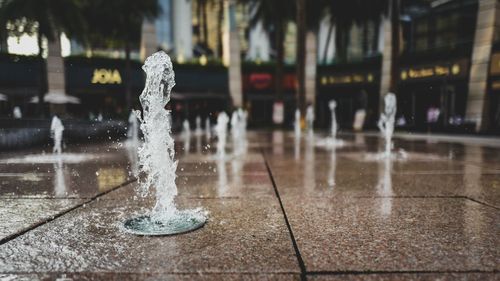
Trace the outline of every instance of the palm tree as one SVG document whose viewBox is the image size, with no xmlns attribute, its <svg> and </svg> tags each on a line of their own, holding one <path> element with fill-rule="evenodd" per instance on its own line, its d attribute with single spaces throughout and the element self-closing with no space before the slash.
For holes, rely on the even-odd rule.
<svg viewBox="0 0 500 281">
<path fill-rule="evenodd" d="M 274 35 L 276 51 L 275 60 L 276 58 L 275 77 L 275 91 L 277 100 L 283 99 L 283 87 L 284 65 L 284 37 L 287 25 L 287 24 L 295 19 L 295 1 L 285 0 L 240 0 L 240 2 L 249 4 L 251 13 L 250 26 L 254 27 L 261 21 L 265 29 L 274 31 Z"/>
<path fill-rule="evenodd" d="M 124 48 L 125 56 L 125 77 L 124 81 L 126 106 L 128 112 L 132 106 L 131 71 L 131 53 L 133 48 L 138 48 L 140 40 L 142 23 L 145 20 L 152 20 L 160 14 L 161 8 L 156 0 L 94 0 L 86 2 L 83 7 L 83 11 L 86 21 L 87 32 L 86 33 L 86 39 L 90 45 L 100 44 L 106 47 L 120 47 Z"/>
<path fill-rule="evenodd" d="M 333 1 L 323 0 L 310 1 L 300 0 L 296 0 L 297 10 L 297 85 L 297 105 L 301 112 L 301 116 L 304 116 L 306 105 L 306 91 L 309 91 L 308 95 L 312 96 L 309 101 L 314 101 L 315 92 L 316 72 L 311 70 L 306 76 L 306 69 L 315 70 L 317 59 L 316 37 L 314 35 L 318 30 L 320 21 L 325 15 L 327 9 L 330 16 L 331 25 L 335 24 L 337 26 L 336 33 L 336 56 L 339 61 L 345 61 L 347 58 L 347 48 L 348 28 L 354 23 L 363 23 L 369 20 L 377 19 L 386 11 L 386 0 L 374 0 L 370 1 L 352 0 L 337 0 Z M 312 33 L 306 35 L 308 29 Z M 306 85 L 313 85 L 311 86 L 306 89 Z"/>
<path fill-rule="evenodd" d="M 326 1 L 324 2 L 327 7 L 328 13 L 330 20 L 330 26 L 331 30 L 335 26 L 336 61 L 341 62 L 346 62 L 347 58 L 347 49 L 349 28 L 354 24 L 362 24 L 372 20 L 378 22 L 381 16 L 386 13 L 388 5 L 388 0 L 372 0 L 368 1 L 356 0 L 337 0 L 333 1 Z M 326 61 L 326 54 L 330 38 L 327 38 L 327 45 L 325 49 L 325 54 L 322 61 Z"/>
<path fill-rule="evenodd" d="M 81 13 L 81 9 L 82 1 L 74 0 L 4 0 L 0 2 L 0 22 L 4 27 L 8 22 L 10 26 L 11 35 L 19 36 L 24 33 L 32 34 L 36 34 L 38 43 L 39 51 L 38 55 L 41 61 L 44 52 L 42 42 L 45 37 L 49 42 L 58 42 L 60 36 L 63 32 L 74 39 L 79 40 L 83 39 L 84 29 L 84 22 Z M 44 114 L 43 109 L 43 103 L 44 91 L 42 86 L 38 94 L 39 102 L 38 110 L 40 114 Z M 42 68 L 40 75 L 40 85 L 42 85 L 42 79 L 45 79 L 46 70 Z M 56 67 L 63 69 L 62 59 L 58 59 Z M 62 79 L 64 79 L 64 72 L 62 72 Z"/>
</svg>

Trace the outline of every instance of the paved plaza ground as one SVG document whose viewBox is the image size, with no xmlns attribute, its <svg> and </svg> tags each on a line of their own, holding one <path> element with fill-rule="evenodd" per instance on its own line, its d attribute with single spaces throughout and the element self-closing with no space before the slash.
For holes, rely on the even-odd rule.
<svg viewBox="0 0 500 281">
<path fill-rule="evenodd" d="M 500 280 L 500 141 L 492 139 L 431 137 L 414 135 L 400 135 L 395 140 L 395 150 L 403 149 L 409 158 L 403 161 L 377 161 L 365 155 L 382 150 L 382 140 L 375 134 L 340 134 L 345 145 L 334 150 L 313 145 L 324 135 L 318 133 L 313 140 L 304 136 L 297 142 L 292 133 L 281 131 L 248 131 L 245 151 L 241 156 L 232 156 L 234 143 L 228 140 L 227 159 L 214 160 L 215 143 L 202 136 L 192 136 L 188 144 L 179 136 L 176 141 L 178 164 L 178 208 L 202 207 L 210 213 L 208 223 L 201 229 L 177 236 L 151 237 L 135 236 L 124 232 L 120 226 L 124 220 L 152 207 L 153 199 L 137 197 L 135 174 L 137 161 L 134 148 L 126 143 L 111 142 L 103 144 L 68 145 L 62 161 L 54 161 L 49 148 L 31 149 L 0 154 L 0 279 L 13 280 L 50 279 L 71 280 L 301 280 Z"/>
</svg>

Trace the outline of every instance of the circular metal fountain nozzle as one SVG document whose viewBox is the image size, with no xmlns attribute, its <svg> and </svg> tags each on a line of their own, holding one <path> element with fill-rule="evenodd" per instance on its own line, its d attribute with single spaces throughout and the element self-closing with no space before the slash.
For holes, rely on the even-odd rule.
<svg viewBox="0 0 500 281">
<path fill-rule="evenodd" d="M 206 222 L 206 216 L 190 209 L 185 211 L 177 211 L 174 216 L 163 219 L 154 219 L 148 215 L 144 215 L 129 219 L 124 222 L 123 227 L 126 232 L 137 235 L 148 236 L 163 236 L 180 234 L 190 232 L 202 227 Z"/>
</svg>

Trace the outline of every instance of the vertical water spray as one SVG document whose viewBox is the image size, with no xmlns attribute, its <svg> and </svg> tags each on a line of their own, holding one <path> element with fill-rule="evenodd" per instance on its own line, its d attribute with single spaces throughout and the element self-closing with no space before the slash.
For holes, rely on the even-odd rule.
<svg viewBox="0 0 500 281">
<path fill-rule="evenodd" d="M 182 135 L 184 142 L 184 153 L 189 153 L 190 151 L 191 132 L 189 121 L 187 119 L 183 121 L 183 126 Z"/>
<path fill-rule="evenodd" d="M 51 134 L 51 136 L 54 140 L 53 153 L 57 154 L 61 154 L 62 150 L 62 139 L 64 128 L 64 127 L 60 119 L 56 116 L 55 115 L 52 119 L 50 130 Z"/>
<path fill-rule="evenodd" d="M 205 121 L 205 132 L 207 140 L 211 138 L 211 128 L 210 119 L 208 116 Z"/>
<path fill-rule="evenodd" d="M 240 124 L 238 112 L 236 110 L 232 112 L 231 119 L 231 134 L 233 141 L 234 142 L 238 141 L 240 137 L 240 129 L 239 124 Z"/>
<path fill-rule="evenodd" d="M 248 118 L 248 113 L 247 111 L 240 108 L 238 110 L 238 115 L 240 119 L 240 127 L 242 138 L 246 138 L 246 133 Z"/>
<path fill-rule="evenodd" d="M 231 120 L 231 129 L 233 144 L 233 154 L 236 156 L 240 156 L 244 154 L 246 150 L 246 119 L 247 117 L 245 112 L 240 108 L 233 112 Z"/>
<path fill-rule="evenodd" d="M 15 106 L 13 110 L 13 118 L 16 119 L 20 119 L 22 118 L 22 114 L 21 109 L 17 106 Z"/>
<path fill-rule="evenodd" d="M 138 160 L 138 156 L 137 149 L 139 145 L 139 125 L 138 120 L 136 114 L 132 111 L 129 116 L 128 120 L 127 141 L 125 146 L 129 160 L 130 168 L 129 175 L 133 177 L 137 177 L 139 173 Z"/>
<path fill-rule="evenodd" d="M 170 111 L 164 109 L 170 99 L 171 90 L 175 84 L 174 75 L 171 61 L 168 55 L 161 50 L 147 58 L 142 68 L 146 73 L 146 80 L 145 87 L 140 96 L 140 100 L 143 111 L 134 111 L 141 122 L 140 128 L 144 136 L 144 142 L 139 149 L 139 164 L 142 175 L 139 179 L 139 193 L 143 196 L 151 194 L 153 188 L 156 201 L 152 210 L 147 214 L 127 220 L 124 224 L 125 230 L 134 234 L 143 235 L 168 235 L 182 233 L 202 227 L 206 220 L 206 214 L 202 209 L 188 210 L 178 210 L 175 205 L 174 200 L 177 194 L 176 177 L 176 170 L 178 162 L 174 159 L 175 154 L 174 147 L 174 140 L 171 135 Z"/>
<path fill-rule="evenodd" d="M 183 136 L 190 135 L 191 131 L 190 130 L 190 125 L 188 120 L 187 119 L 183 121 L 182 126 L 183 127 L 182 132 L 185 135 Z"/>
<path fill-rule="evenodd" d="M 139 138 L 138 136 L 138 132 L 139 126 L 137 117 L 135 113 L 131 112 L 129 116 L 128 121 L 129 126 L 127 132 L 127 137 L 133 147 L 137 147 L 138 145 Z"/>
<path fill-rule="evenodd" d="M 396 96 L 392 93 L 388 93 L 384 98 L 385 107 L 384 108 L 384 112 L 382 113 L 378 122 L 378 126 L 385 140 L 385 148 L 384 157 L 391 157 L 392 137 L 394 130 L 396 111 Z"/>
<path fill-rule="evenodd" d="M 301 137 L 301 130 L 300 126 L 301 118 L 301 114 L 299 109 L 296 109 L 295 113 L 294 126 L 294 130 L 295 138 L 297 139 Z"/>
<path fill-rule="evenodd" d="M 229 120 L 229 118 L 225 112 L 220 112 L 217 118 L 217 122 L 215 130 L 216 130 L 216 134 L 218 139 L 217 146 L 217 158 L 221 159 L 225 158 L 225 150 L 227 134 L 227 127 Z"/>
<path fill-rule="evenodd" d="M 331 136 L 332 140 L 336 140 L 336 135 L 338 130 L 338 126 L 336 118 L 335 107 L 336 109 L 337 104 L 335 100 L 331 100 L 328 105 L 331 112 Z"/>
<path fill-rule="evenodd" d="M 300 110 L 298 109 L 297 108 L 295 112 L 294 127 L 294 159 L 297 161 L 301 160 L 300 159 L 300 146 L 301 130 L 300 126 L 301 118 Z"/>
<path fill-rule="evenodd" d="M 198 116 L 196 116 L 195 123 L 195 135 L 197 135 L 197 136 L 202 134 L 201 122 L 201 118 L 198 114 Z"/>
<path fill-rule="evenodd" d="M 306 110 L 306 117 L 305 115 L 307 125 L 308 135 L 309 138 L 313 138 L 314 134 L 314 128 L 313 128 L 315 116 L 314 115 L 314 110 L 312 105 L 309 105 Z"/>
</svg>

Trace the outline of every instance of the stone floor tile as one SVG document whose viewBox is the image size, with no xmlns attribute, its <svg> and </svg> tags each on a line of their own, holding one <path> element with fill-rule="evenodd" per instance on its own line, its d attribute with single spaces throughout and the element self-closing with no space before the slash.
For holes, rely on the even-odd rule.
<svg viewBox="0 0 500 281">
<path fill-rule="evenodd" d="M 121 147 L 115 143 L 104 143 L 99 145 L 75 146 L 68 147 L 63 154 L 63 159 L 70 154 L 76 157 L 83 156 L 91 158 L 77 163 L 60 161 L 54 161 L 51 153 L 46 153 L 48 163 L 7 163 L 11 159 L 22 159 L 27 156 L 38 157 L 43 156 L 43 149 L 34 149 L 0 154 L 0 198 L 89 198 L 126 182 L 132 178 L 130 152 L 122 143 Z"/>
<path fill-rule="evenodd" d="M 307 198 L 296 196 L 284 196 L 282 201 L 307 270 L 312 271 L 439 271 L 500 270 L 500 217 L 497 209 L 477 203 L 467 199 L 455 198 L 427 198 L 423 199 L 389 198 Z"/>
<path fill-rule="evenodd" d="M 276 199 L 267 198 L 253 199 L 210 199 L 198 200 L 178 198 L 179 208 L 201 206 L 210 212 L 208 223 L 201 229 L 182 235 L 166 237 L 144 237 L 127 234 L 120 229 L 122 222 L 127 218 L 144 211 L 145 204 L 136 205 L 118 200 L 99 200 L 69 213 L 47 224 L 41 226 L 0 246 L 0 273 L 75 272 L 105 273 L 111 272 L 150 273 L 260 273 L 298 273 L 299 269 L 297 261 L 281 210 Z"/>
<path fill-rule="evenodd" d="M 57 215 L 82 203 L 83 203 L 83 200 L 77 199 L 4 199 L 0 199 L 0 240 L 7 238 L 31 227 L 46 221 Z"/>
</svg>

